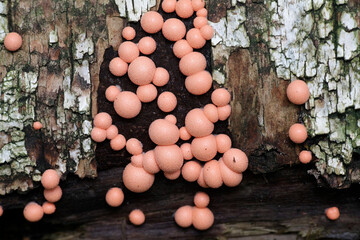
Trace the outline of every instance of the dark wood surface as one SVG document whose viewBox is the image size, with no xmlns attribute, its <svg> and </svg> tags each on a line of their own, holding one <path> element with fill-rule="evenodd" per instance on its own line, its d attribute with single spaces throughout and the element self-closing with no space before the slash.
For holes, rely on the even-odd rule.
<svg viewBox="0 0 360 240">
<path fill-rule="evenodd" d="M 209 207 L 215 215 L 215 222 L 212 228 L 204 232 L 198 231 L 193 228 L 183 229 L 177 226 L 173 219 L 173 215 L 177 208 L 186 204 L 193 205 L 193 194 L 202 189 L 193 183 L 187 183 L 181 178 L 171 182 L 158 173 L 153 187 L 147 193 L 137 194 L 125 190 L 125 200 L 122 206 L 115 208 L 107 206 L 104 199 L 107 189 L 113 186 L 121 186 L 121 178 L 122 168 L 114 168 L 107 170 L 99 171 L 99 178 L 92 180 L 88 179 L 80 180 L 76 177 L 70 175 L 66 181 L 61 183 L 64 194 L 62 199 L 57 205 L 57 212 L 53 215 L 44 217 L 43 221 L 36 223 L 27 223 L 22 216 L 22 208 L 29 199 L 28 195 L 12 194 L 6 198 L 6 202 L 2 201 L 5 209 L 4 215 L 0 219 L 0 239 L 21 239 L 26 236 L 32 239 L 213 239 L 223 237 L 231 239 L 290 239 L 336 239 L 360 239 L 360 187 L 356 185 L 348 189 L 338 190 L 318 187 L 314 179 L 306 173 L 308 166 L 297 166 L 290 168 L 285 168 L 275 173 L 255 175 L 247 171 L 244 175 L 244 179 L 240 186 L 233 188 L 222 187 L 218 189 L 204 190 L 212 197 Z M 146 215 L 146 223 L 138 228 L 133 226 L 127 221 L 127 216 L 133 208 L 141 208 Z M 324 214 L 325 207 L 338 206 L 341 213 L 340 219 L 336 221 L 327 220 Z M 42 191 L 38 189 L 31 193 L 33 200 L 42 201 Z"/>
<path fill-rule="evenodd" d="M 80 179 L 70 173 L 60 184 L 63 190 L 63 199 L 56 204 L 57 210 L 54 215 L 46 216 L 39 223 L 29 223 L 23 218 L 22 211 L 27 202 L 36 201 L 40 203 L 44 201 L 41 187 L 21 195 L 14 193 L 0 199 L 5 211 L 0 220 L 0 239 L 165 239 L 279 239 L 360 239 L 360 186 L 356 185 L 344 190 L 337 190 L 319 187 L 313 177 L 306 173 L 313 165 L 290 165 L 296 162 L 295 146 L 288 141 L 285 131 L 297 115 L 298 109 L 290 105 L 284 96 L 287 82 L 273 78 L 271 74 L 263 71 L 261 77 L 265 79 L 264 91 L 275 89 L 274 101 L 266 102 L 266 106 L 276 106 L 268 109 L 269 114 L 280 105 L 285 109 L 281 114 L 291 116 L 283 122 L 269 115 L 265 116 L 271 123 L 267 126 L 274 126 L 264 136 L 260 136 L 261 129 L 254 125 L 259 108 L 251 109 L 253 97 L 257 94 L 252 90 L 259 88 L 256 84 L 257 75 L 246 74 L 238 75 L 239 71 L 258 71 L 250 68 L 257 59 L 247 50 L 240 50 L 233 53 L 230 59 L 230 81 L 227 87 L 241 94 L 240 104 L 250 110 L 244 117 L 236 110 L 231 119 L 232 138 L 235 146 L 242 148 L 250 155 L 250 169 L 256 172 L 275 172 L 256 175 L 249 171 L 245 172 L 243 181 L 240 186 L 234 188 L 206 189 L 211 199 L 210 208 L 215 214 L 215 225 L 207 231 L 198 231 L 193 228 L 183 229 L 177 226 L 172 217 L 177 208 L 184 205 L 192 205 L 194 193 L 202 189 L 195 183 L 189 183 L 180 178 L 174 181 L 167 180 L 161 173 L 157 174 L 153 187 L 146 193 L 136 194 L 126 190 L 123 186 L 121 178 L 124 166 L 129 162 L 129 154 L 124 150 L 117 152 L 111 151 L 108 141 L 97 145 L 96 155 L 98 174 L 97 179 Z M 137 137 L 144 143 L 144 151 L 154 147 L 147 134 L 147 129 L 151 121 L 166 115 L 158 110 L 155 102 L 143 105 L 142 113 L 134 120 L 125 120 L 118 117 L 114 111 L 111 103 L 104 99 L 105 88 L 112 84 L 119 84 L 125 90 L 135 91 L 135 87 L 126 77 L 118 78 L 112 77 L 107 68 L 110 60 L 117 55 L 113 49 L 109 48 L 105 52 L 101 68 L 97 102 L 99 110 L 110 113 L 119 129 L 127 138 Z M 178 118 L 178 127 L 182 126 L 186 112 L 195 107 L 201 107 L 210 101 L 210 93 L 200 97 L 194 97 L 185 90 L 183 82 L 185 78 L 178 72 L 178 60 L 172 54 L 171 43 L 162 38 L 160 33 L 153 36 L 158 42 L 158 55 L 151 56 L 157 66 L 162 66 L 168 69 L 172 77 L 169 84 L 159 89 L 159 93 L 166 90 L 175 92 L 180 102 L 174 113 Z M 118 208 L 110 208 L 105 202 L 106 191 L 115 185 L 124 188 L 125 202 Z M 133 208 L 141 208 L 146 215 L 146 224 L 136 228 L 128 222 L 127 216 Z M 338 206 L 342 215 L 338 221 L 329 221 L 324 214 L 324 209 L 332 206 Z M 229 133 L 226 122 L 219 122 L 216 128 L 216 133 L 223 132 Z M 210 43 L 201 51 L 210 59 Z M 272 85 L 274 79 L 280 82 L 279 87 Z M 254 6 L 254 13 L 261 13 L 258 6 Z M 252 45 L 251 51 L 262 49 Z M 137 40 L 145 33 L 138 32 Z M 269 134 L 282 131 L 278 136 Z M 269 150 L 265 146 L 276 146 Z M 207 69 L 212 68 L 209 60 Z M 139 31 L 139 23 L 134 26 Z M 191 19 L 186 21 L 188 28 Z M 266 60 L 264 65 L 271 65 Z"/>
</svg>

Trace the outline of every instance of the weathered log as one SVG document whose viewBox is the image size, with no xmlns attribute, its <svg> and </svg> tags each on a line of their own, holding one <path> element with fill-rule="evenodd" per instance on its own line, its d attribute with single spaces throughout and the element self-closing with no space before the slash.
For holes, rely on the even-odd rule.
<svg viewBox="0 0 360 240">
<path fill-rule="evenodd" d="M 98 179 L 80 179 L 75 176 L 68 176 L 68 180 L 61 183 L 64 193 L 63 199 L 57 204 L 57 212 L 53 215 L 46 216 L 40 223 L 28 223 L 22 216 L 22 207 L 29 197 L 12 194 L 6 197 L 6 201 L 2 201 L 6 209 L 0 221 L 2 239 L 21 239 L 26 236 L 32 239 L 208 239 L 343 239 L 360 239 L 360 211 L 358 202 L 360 190 L 358 185 L 344 190 L 337 190 L 326 188 L 319 188 L 313 178 L 306 173 L 307 165 L 281 169 L 275 173 L 255 175 L 249 172 L 244 174 L 244 181 L 236 188 L 223 187 L 219 189 L 207 190 L 211 197 L 210 209 L 215 213 L 215 225 L 207 231 L 197 231 L 193 228 L 183 229 L 177 226 L 173 219 L 173 215 L 177 208 L 184 205 L 192 205 L 194 193 L 202 189 L 195 184 L 189 183 L 180 178 L 174 181 L 167 180 L 160 173 L 156 178 L 154 185 L 148 192 L 140 194 L 132 193 L 125 189 L 126 200 L 120 208 L 112 208 L 106 205 L 104 198 L 107 189 L 113 186 L 120 186 L 121 182 L 120 177 L 123 167 L 114 167 L 108 170 L 99 171 Z M 140 207 L 146 214 L 146 223 L 140 227 L 135 227 L 128 222 L 127 216 L 131 210 Z M 334 205 L 338 206 L 341 212 L 341 218 L 336 221 L 329 221 L 324 214 L 324 209 Z M 32 191 L 32 199 L 42 201 L 42 190 L 37 189 Z M 119 179 L 115 184 L 114 179 Z"/>
<path fill-rule="evenodd" d="M 137 21 L 142 13 L 160 3 L 152 0 L 134 1 L 106 0 L 90 1 L 0 1 L 0 41 L 9 30 L 17 30 L 24 38 L 23 49 L 13 54 L 0 47 L 0 195 L 14 190 L 27 191 L 38 185 L 41 171 L 51 166 L 63 173 L 64 198 L 58 203 L 56 215 L 46 217 L 39 223 L 31 224 L 22 219 L 22 209 L 28 201 L 43 201 L 41 188 L 34 189 L 27 195 L 11 194 L 0 199 L 6 213 L 0 218 L 1 234 L 6 239 L 29 237 L 33 239 L 159 239 L 180 238 L 185 239 L 206 238 L 269 239 L 323 238 L 338 239 L 359 239 L 360 210 L 357 203 L 359 196 L 359 185 L 343 190 L 322 189 L 317 187 L 313 177 L 307 175 L 306 170 L 337 188 L 349 187 L 360 180 L 358 148 L 359 124 L 359 46 L 359 1 L 292 1 L 208 1 L 209 18 L 216 31 L 215 38 L 202 50 L 209 61 L 208 70 L 213 70 L 215 84 L 224 85 L 231 91 L 233 112 L 228 125 L 225 121 L 217 124 L 217 131 L 231 133 L 234 145 L 244 150 L 250 158 L 250 170 L 261 175 L 246 172 L 242 186 L 232 189 L 224 187 L 209 191 L 212 201 L 210 208 L 215 212 L 215 226 L 206 232 L 177 228 L 171 216 L 179 206 L 192 203 L 192 197 L 199 188 L 180 179 L 172 182 L 158 174 L 154 187 L 148 193 L 136 194 L 126 191 L 126 204 L 116 210 L 105 205 L 104 196 L 110 186 L 122 186 L 121 173 L 130 156 L 126 151 L 114 152 L 109 148 L 109 142 L 94 145 L 89 138 L 92 116 L 99 111 L 108 111 L 126 138 L 140 136 L 146 150 L 153 147 L 146 133 L 147 127 L 153 119 L 166 116 L 158 111 L 155 103 L 146 104 L 140 116 L 132 121 L 126 121 L 115 114 L 111 104 L 104 99 L 104 90 L 111 84 L 119 84 L 122 88 L 134 91 L 135 87 L 125 78 L 115 78 L 109 73 L 107 66 L 120 42 L 121 28 L 128 23 L 122 17 Z M 184 115 L 190 108 L 202 106 L 209 101 L 209 93 L 197 99 L 186 91 L 182 83 L 184 78 L 176 68 L 178 60 L 172 55 L 171 43 L 163 40 L 159 33 L 153 37 L 159 41 L 158 52 L 153 57 L 158 66 L 164 66 L 170 70 L 173 77 L 170 84 L 160 90 L 168 89 L 175 92 L 184 103 L 175 110 L 179 126 L 183 125 Z M 308 82 L 312 96 L 305 109 L 290 104 L 285 94 L 288 81 L 300 77 Z M 287 135 L 288 128 L 298 120 L 305 122 L 312 137 L 303 147 L 290 142 Z M 138 229 L 127 222 L 126 217 L 130 210 L 140 206 L 147 215 L 147 223 Z M 298 163 L 297 154 L 301 148 L 310 148 L 317 157 L 316 163 L 308 166 L 288 167 Z M 333 205 L 340 206 L 341 219 L 333 223 L 326 219 L 323 210 Z M 42 132 L 35 132 L 31 127 L 33 120 L 40 120 L 44 125 Z M 95 177 L 99 178 L 81 180 L 77 177 Z M 139 23 L 133 23 L 134 27 L 139 31 Z M 145 33 L 138 32 L 137 40 Z"/>
</svg>

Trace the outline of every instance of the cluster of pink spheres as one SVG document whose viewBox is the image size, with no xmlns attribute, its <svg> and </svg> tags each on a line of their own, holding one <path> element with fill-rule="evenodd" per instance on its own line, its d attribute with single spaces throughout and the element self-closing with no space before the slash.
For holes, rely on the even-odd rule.
<svg viewBox="0 0 360 240">
<path fill-rule="evenodd" d="M 287 96 L 289 101 L 297 105 L 301 105 L 307 102 L 310 96 L 310 93 L 307 85 L 304 81 L 300 80 L 294 80 L 288 85 L 287 90 Z M 291 126 L 289 130 L 289 136 L 291 140 L 295 143 L 299 144 L 304 143 L 308 136 L 306 127 L 302 124 L 296 123 Z M 339 218 L 340 214 L 338 207 L 332 207 L 325 210 L 326 217 L 331 220 L 335 220 Z M 300 162 L 305 164 L 309 163 L 312 159 L 312 155 L 311 151 L 302 150 L 299 155 Z"/>
<path fill-rule="evenodd" d="M 202 108 L 195 108 L 188 112 L 185 118 L 185 125 L 179 129 L 176 125 L 177 121 L 176 117 L 170 113 L 163 119 L 156 119 L 149 125 L 148 132 L 150 138 L 157 146 L 152 150 L 143 153 L 142 143 L 136 138 L 126 139 L 112 123 L 111 116 L 103 111 L 94 117 L 94 127 L 90 135 L 94 141 L 99 142 L 109 139 L 111 148 L 116 151 L 125 148 L 132 155 L 131 162 L 124 169 L 122 179 L 126 188 L 133 192 L 139 193 L 147 191 L 153 185 L 156 173 L 163 171 L 165 177 L 171 180 L 177 179 L 181 174 L 188 182 L 197 182 L 202 187 L 218 188 L 224 184 L 231 187 L 237 186 L 242 180 L 242 172 L 246 170 L 248 165 L 248 158 L 241 150 L 233 148 L 230 137 L 224 134 L 213 135 L 214 123 L 225 120 L 231 115 L 230 94 L 225 88 L 218 88 L 211 95 L 211 102 Z M 123 29 L 122 36 L 127 40 L 118 47 L 118 56 L 110 61 L 109 70 L 114 76 L 123 76 L 127 73 L 130 80 L 138 86 L 136 94 L 130 91 L 123 91 L 116 86 L 111 86 L 106 89 L 105 95 L 107 100 L 113 103 L 114 109 L 119 116 L 128 119 L 134 118 L 140 113 L 143 103 L 151 102 L 157 98 L 157 104 L 160 110 L 167 113 L 172 112 L 178 104 L 176 96 L 171 92 L 164 92 L 158 95 L 157 87 L 165 86 L 171 77 L 165 68 L 157 67 L 151 59 L 139 54 L 148 55 L 156 52 L 156 42 L 152 37 L 148 36 L 141 38 L 138 44 L 131 42 L 137 33 L 130 26 Z M 213 80 L 211 75 L 206 69 L 206 60 L 204 55 L 193 50 L 202 48 L 212 37 L 213 31 L 207 20 L 207 13 L 204 0 L 165 0 L 162 4 L 163 10 L 168 13 L 175 12 L 181 18 L 189 18 L 196 12 L 197 17 L 193 20 L 194 27 L 187 32 L 184 22 L 176 18 L 171 18 L 165 21 L 158 12 L 152 11 L 145 13 L 142 17 L 140 23 L 143 30 L 148 33 L 152 34 L 162 31 L 164 38 L 174 42 L 173 53 L 179 60 L 179 70 L 186 76 L 185 87 L 192 95 L 203 95 L 211 89 Z M 205 230 L 212 225 L 214 216 L 206 207 L 192 207 L 193 214 L 190 222 L 196 229 Z M 124 198 L 124 194 L 120 188 L 112 188 L 107 193 L 106 200 L 109 205 L 115 207 L 120 206 Z M 135 213 L 142 221 L 142 214 L 138 210 L 129 216 L 130 222 Z M 218 160 L 213 160 L 218 152 L 224 156 Z M 176 143 L 180 140 L 187 141 L 179 147 Z M 202 224 L 206 217 L 208 224 Z M 137 225 L 145 222 L 138 220 Z M 213 220 L 207 219 L 211 215 Z"/>
<path fill-rule="evenodd" d="M 301 105 L 308 101 L 310 94 L 307 84 L 304 81 L 300 80 L 294 80 L 288 85 L 287 90 L 287 96 L 290 102 L 291 102 L 297 105 Z M 298 144 L 304 143 L 308 136 L 306 127 L 302 124 L 298 123 L 295 123 L 290 127 L 289 132 L 289 136 L 292 141 L 297 144 Z M 310 151 L 304 150 L 300 152 L 299 157 L 300 162 L 304 163 L 305 164 L 309 163 L 312 159 L 312 154 Z"/>
<path fill-rule="evenodd" d="M 127 140 L 112 123 L 110 115 L 106 113 L 98 113 L 94 119 L 94 127 L 90 135 L 94 141 L 99 142 L 109 139 L 111 148 L 116 151 L 125 148 L 132 156 L 131 163 L 127 165 L 123 173 L 123 183 L 131 191 L 139 193 L 147 191 L 154 184 L 155 174 L 162 170 L 166 178 L 173 180 L 182 175 L 185 180 L 198 183 L 202 187 L 218 188 L 224 184 L 230 187 L 238 186 L 242 180 L 242 172 L 246 170 L 248 165 L 247 155 L 239 149 L 231 148 L 231 138 L 225 134 L 213 135 L 214 122 L 226 120 L 231 115 L 230 94 L 226 89 L 215 89 L 211 96 L 212 102 L 201 108 L 192 109 L 186 116 L 185 125 L 179 129 L 176 125 L 177 120 L 175 116 L 169 115 L 164 119 L 158 119 L 152 122 L 149 128 L 149 135 L 151 139 L 158 147 L 143 154 L 142 143 L 135 138 Z M 138 86 L 136 93 L 128 91 L 122 91 L 116 86 L 110 86 L 105 92 L 107 100 L 114 102 L 114 108 L 118 115 L 127 119 L 133 118 L 140 114 L 142 103 L 151 102 L 157 98 L 158 108 L 164 112 L 172 112 L 177 105 L 176 96 L 170 92 L 163 92 L 158 96 L 157 87 L 162 87 L 168 83 L 170 76 L 167 70 L 161 67 L 156 67 L 154 62 L 149 58 L 139 54 L 150 55 L 156 51 L 156 41 L 150 36 L 143 37 L 137 44 L 130 41 L 135 38 L 136 32 L 131 26 L 123 29 L 122 36 L 127 40 L 120 45 L 118 51 L 119 57 L 112 59 L 109 65 L 110 72 L 116 76 L 122 76 L 127 73 L 131 81 Z M 193 22 L 194 27 L 187 32 L 185 25 L 182 21 L 176 18 L 171 18 L 165 21 L 158 12 L 151 11 L 144 14 L 141 19 L 141 26 L 146 33 L 153 34 L 162 31 L 164 37 L 170 41 L 174 41 L 173 52 L 176 57 L 180 58 L 179 69 L 186 76 L 185 87 L 192 95 L 203 95 L 212 88 L 212 76 L 206 69 L 206 59 L 202 54 L 192 50 L 202 48 L 213 35 L 213 29 L 208 23 L 204 0 L 163 0 L 162 9 L 167 13 L 175 12 L 181 18 L 188 18 L 192 16 L 195 10 L 197 16 Z M 44 214 L 53 214 L 56 209 L 54 203 L 60 200 L 62 196 L 62 190 L 58 185 L 60 179 L 56 171 L 49 169 L 43 173 L 41 182 L 44 188 L 44 196 L 47 201 L 41 206 L 33 201 L 26 205 L 23 212 L 26 219 L 32 223 L 41 220 Z M 185 206 L 178 209 L 175 214 L 175 222 L 182 227 L 188 227 L 192 225 L 199 230 L 205 230 L 212 226 L 214 219 L 212 212 L 207 207 L 210 198 L 204 193 L 197 193 L 194 200 L 196 207 Z M 305 82 L 300 80 L 294 80 L 287 88 L 288 99 L 293 103 L 299 105 L 304 104 L 310 96 L 309 90 Z M 299 144 L 304 142 L 307 138 L 307 130 L 303 124 L 296 123 L 289 128 L 289 137 L 293 142 Z M 106 195 L 106 202 L 113 207 L 117 207 L 121 205 L 124 199 L 124 194 L 120 188 L 110 188 Z M 6 35 L 3 46 L 9 51 L 16 51 L 22 46 L 22 37 L 17 33 L 13 32 Z M 134 209 L 129 216 L 129 220 L 135 225 L 140 225 L 144 223 L 146 217 L 140 209 Z M 309 163 L 313 157 L 310 151 L 302 150 L 299 155 L 299 160 L 303 163 Z M 333 207 L 326 210 L 327 217 L 332 220 L 336 220 L 340 214 L 338 208 Z M 184 143 L 179 148 L 176 144 L 179 138 L 185 141 L 189 140 L 194 137 L 191 143 Z M 34 122 L 33 128 L 38 131 L 43 125 L 39 122 Z M 224 155 L 218 160 L 212 160 L 218 152 Z M 3 213 L 3 209 L 0 205 L 0 217 Z M 204 166 L 198 161 L 205 162 Z M 184 159 L 189 161 L 184 164 Z"/>
<path fill-rule="evenodd" d="M 206 193 L 202 192 L 198 192 L 194 197 L 194 202 L 195 206 L 194 207 L 187 205 L 181 207 L 175 212 L 174 217 L 176 223 L 181 227 L 186 228 L 192 225 L 199 230 L 205 230 L 209 228 L 213 225 L 214 220 L 214 216 L 211 210 L 207 207 L 210 201 L 209 197 Z"/>
<path fill-rule="evenodd" d="M 59 175 L 56 171 L 52 169 L 47 169 L 42 175 L 41 182 L 44 188 L 44 197 L 47 201 L 41 206 L 35 202 L 31 202 L 26 205 L 23 212 L 25 219 L 31 222 L 36 222 L 42 219 L 44 214 L 52 214 L 55 212 L 56 208 L 54 203 L 59 201 L 62 196 L 62 191 L 59 185 L 60 179 Z"/>
</svg>

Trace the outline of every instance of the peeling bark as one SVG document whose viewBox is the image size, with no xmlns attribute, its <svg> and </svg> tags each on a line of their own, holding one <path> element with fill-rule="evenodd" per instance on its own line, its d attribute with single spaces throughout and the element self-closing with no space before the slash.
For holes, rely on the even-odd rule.
<svg viewBox="0 0 360 240">
<path fill-rule="evenodd" d="M 304 147 L 311 150 L 317 159 L 315 166 L 317 174 L 325 179 L 330 186 L 337 188 L 347 187 L 352 183 L 360 182 L 356 174 L 358 157 L 354 153 L 359 152 L 359 139 L 360 63 L 359 55 L 360 51 L 359 6 L 358 1 L 294 1 L 268 1 L 239 4 L 228 10 L 223 18 L 211 18 L 216 34 L 212 40 L 214 68 L 213 72 L 214 80 L 220 84 L 224 84 L 232 89 L 235 100 L 233 104 L 233 114 L 231 119 L 230 128 L 241 148 L 245 148 L 252 159 L 252 170 L 261 172 L 276 170 L 281 164 L 291 164 L 298 161 L 295 153 L 300 149 L 290 143 L 287 137 L 288 128 L 298 120 L 296 106 L 291 106 L 285 97 L 287 81 L 300 78 L 306 81 L 312 94 L 301 113 L 299 120 L 307 126 L 310 137 Z M 221 6 L 228 6 L 231 2 L 223 1 Z M 264 157 L 259 161 L 259 155 Z M 268 161 L 269 155 L 272 161 Z"/>
<path fill-rule="evenodd" d="M 65 197 L 57 204 L 57 214 L 48 216 L 40 223 L 31 225 L 22 218 L 21 211 L 28 201 L 44 201 L 40 187 L 25 196 L 10 194 L 0 200 L 6 211 L 0 220 L 5 236 L 12 239 L 23 237 L 50 239 L 93 239 L 116 238 L 143 239 L 176 238 L 197 239 L 202 238 L 275 239 L 358 239 L 360 235 L 358 200 L 358 186 L 343 190 L 318 189 L 314 179 L 306 175 L 307 170 L 321 182 L 325 178 L 333 188 L 349 187 L 351 183 L 360 182 L 359 148 L 360 120 L 359 11 L 359 2 L 354 0 L 262 1 L 228 0 L 208 1 L 210 21 L 216 32 L 212 42 L 212 70 L 216 86 L 224 85 L 233 93 L 232 114 L 229 123 L 221 122 L 220 130 L 231 132 L 234 146 L 243 149 L 250 158 L 250 170 L 261 175 L 245 172 L 243 185 L 233 189 L 223 188 L 211 191 L 211 204 L 216 220 L 214 227 L 205 232 L 198 232 L 192 228 L 185 230 L 176 227 L 172 215 L 180 205 L 191 204 L 193 195 L 199 188 L 180 179 L 171 183 L 162 176 L 158 177 L 154 186 L 149 192 L 138 195 L 125 190 L 126 202 L 120 209 L 108 209 L 103 198 L 108 188 L 122 184 L 120 177 L 129 155 L 124 151 L 111 155 L 108 142 L 95 145 L 89 137 L 92 126 L 92 118 L 99 110 L 110 112 L 127 137 L 140 134 L 146 150 L 152 147 L 145 130 L 155 113 L 156 103 L 148 104 L 142 120 L 121 121 L 104 97 L 106 87 L 119 81 L 109 73 L 107 66 L 120 43 L 122 27 L 129 21 L 138 21 L 141 13 L 159 7 L 160 1 L 148 0 L 108 0 L 6 1 L 0 0 L 0 43 L 8 31 L 18 31 L 25 39 L 20 51 L 11 54 L 0 44 L 0 195 L 16 190 L 26 192 L 40 184 L 40 172 L 52 165 L 68 180 L 61 182 Z M 290 103 L 285 96 L 287 84 L 296 77 L 306 80 L 311 90 L 311 99 L 303 109 Z M 289 127 L 297 121 L 305 122 L 311 137 L 303 147 L 291 143 L 287 135 Z M 147 214 L 147 223 L 139 230 L 126 221 L 127 213 L 135 207 L 141 206 Z M 311 149 L 317 158 L 315 166 L 298 166 L 291 168 L 287 166 L 298 163 L 297 154 L 302 148 Z M 210 93 L 197 100 L 185 91 L 180 97 L 192 102 L 176 112 L 181 126 L 185 112 L 197 104 L 201 107 Z M 336 222 L 328 222 L 322 210 L 335 204 L 341 208 L 341 219 Z M 175 57 L 155 56 L 157 61 L 176 66 Z M 38 119 L 45 127 L 40 131 L 34 131 L 31 124 Z M 186 91 L 179 80 L 170 90 Z M 126 76 L 119 85 L 134 90 L 135 86 L 125 85 Z M 78 178 L 99 176 L 96 180 Z M 161 53 L 169 55 L 171 48 Z M 210 59 L 209 44 L 206 57 Z"/>
</svg>

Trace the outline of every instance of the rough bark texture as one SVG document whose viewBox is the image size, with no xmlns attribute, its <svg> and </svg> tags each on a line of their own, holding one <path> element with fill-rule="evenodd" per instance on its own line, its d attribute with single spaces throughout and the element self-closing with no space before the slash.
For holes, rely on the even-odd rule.
<svg viewBox="0 0 360 240">
<path fill-rule="evenodd" d="M 194 193 L 202 189 L 195 184 L 189 183 L 180 178 L 174 181 L 167 180 L 161 174 L 157 176 L 154 185 L 150 191 L 140 194 L 135 194 L 125 189 L 126 200 L 120 208 L 112 208 L 106 205 L 104 199 L 107 189 L 115 185 L 119 186 L 121 182 L 113 183 L 122 173 L 123 167 L 100 171 L 97 179 L 80 179 L 75 176 L 68 177 L 67 181 L 61 183 L 64 193 L 63 199 L 57 204 L 57 211 L 54 215 L 46 216 L 41 222 L 31 224 L 25 221 L 22 215 L 22 208 L 29 198 L 16 194 L 12 194 L 6 198 L 4 215 L 0 218 L 1 234 L 2 239 L 60 239 L 89 239 L 93 240 L 110 239 L 206 239 L 276 240 L 321 239 L 356 240 L 360 238 L 360 211 L 358 202 L 360 190 L 358 185 L 346 190 L 319 189 L 313 178 L 306 173 L 307 166 L 299 166 L 290 168 L 285 168 L 274 173 L 255 175 L 249 172 L 244 173 L 244 180 L 239 187 L 207 190 L 211 197 L 210 209 L 215 213 L 215 225 L 207 231 L 197 231 L 193 228 L 183 229 L 177 226 L 173 219 L 173 215 L 177 208 L 187 204 L 192 205 Z M 138 228 L 129 223 L 127 217 L 130 211 L 135 208 L 141 208 L 146 215 L 146 223 Z M 324 214 L 324 209 L 334 205 L 338 206 L 342 214 L 338 221 L 329 221 Z M 32 190 L 32 200 L 42 202 L 42 193 L 41 189 Z"/>
<path fill-rule="evenodd" d="M 0 65 L 1 75 L 0 96 L 0 194 L 3 195 L 14 190 L 27 191 L 37 185 L 40 180 L 41 172 L 50 166 L 57 169 L 60 174 L 74 173 L 80 177 L 96 177 L 95 146 L 90 137 L 92 126 L 92 114 L 97 113 L 97 90 L 99 83 L 99 73 L 105 49 L 110 45 L 117 48 L 121 41 L 121 30 L 125 22 L 120 16 L 129 18 L 134 21 L 139 19 L 141 13 L 156 5 L 156 1 L 141 1 L 141 6 L 131 6 L 132 2 L 102 0 L 74 1 L 0 1 L 0 41 L 2 43 L 6 32 L 13 31 L 19 32 L 23 38 L 23 44 L 20 50 L 14 53 L 8 52 L 2 44 L 0 48 Z M 36 132 L 32 128 L 33 121 L 40 121 L 44 127 L 41 131 Z"/>
<path fill-rule="evenodd" d="M 245 149 L 253 161 L 252 170 L 259 172 L 273 171 L 283 164 L 291 164 L 297 161 L 296 153 L 300 150 L 287 140 L 287 131 L 294 122 L 304 122 L 308 129 L 310 137 L 303 147 L 312 151 L 317 159 L 314 170 L 310 171 L 320 182 L 324 181 L 332 187 L 337 188 L 349 187 L 351 183 L 359 183 L 359 135 L 360 67 L 360 19 L 359 14 L 360 2 L 356 0 L 350 1 L 321 0 L 317 1 L 288 1 L 266 0 L 264 1 L 214 1 L 210 6 L 210 19 L 216 31 L 215 37 L 212 39 L 214 68 L 213 72 L 214 80 L 229 87 L 234 92 L 233 113 L 230 122 L 230 128 L 239 146 Z M 301 78 L 307 82 L 311 93 L 310 99 L 299 117 L 297 107 L 289 103 L 285 96 L 288 81 Z M 234 6 L 230 10 L 224 11 L 230 5 Z M 217 9 L 221 10 L 218 15 Z"/>
<path fill-rule="evenodd" d="M 155 103 L 145 104 L 140 116 L 132 121 L 125 121 L 115 114 L 111 104 L 103 98 L 106 87 L 118 83 L 123 89 L 135 91 L 135 87 L 126 77 L 116 78 L 109 73 L 108 65 L 121 41 L 121 30 L 128 20 L 137 22 L 142 12 L 158 7 L 160 1 L 148 0 L 137 1 L 114 0 L 0 1 L 0 43 L 7 31 L 17 31 L 24 37 L 24 43 L 20 51 L 11 54 L 0 44 L 0 195 L 15 191 L 25 192 L 37 186 L 42 171 L 50 166 L 62 173 L 64 197 L 57 205 L 57 214 L 45 217 L 40 223 L 28 224 L 22 217 L 22 209 L 28 201 L 43 202 L 42 189 L 36 188 L 26 195 L 11 194 L 0 199 L 0 203 L 5 209 L 5 214 L 0 219 L 0 238 L 13 239 L 28 237 L 32 239 L 157 239 L 179 238 L 184 239 L 208 238 L 229 239 L 360 239 L 359 186 L 343 190 L 321 189 L 307 171 L 315 175 L 320 183 L 323 178 L 334 188 L 350 187 L 350 183 L 359 183 L 359 137 L 360 37 L 359 2 L 355 0 L 348 1 L 277 1 L 273 0 L 257 1 L 234 0 L 208 1 L 209 19 L 217 33 L 202 51 L 208 58 L 207 70 L 213 70 L 214 86 L 225 85 L 232 93 L 232 114 L 228 123 L 223 121 L 217 125 L 217 131 L 231 133 L 234 146 L 244 150 L 249 155 L 251 172 L 246 173 L 242 185 L 232 189 L 223 187 L 217 190 L 210 190 L 211 206 L 216 218 L 214 227 L 205 232 L 179 228 L 175 225 L 172 215 L 179 206 L 192 203 L 192 198 L 198 187 L 182 180 L 170 181 L 158 174 L 151 190 L 143 194 L 135 194 L 125 190 L 126 203 L 118 209 L 112 209 L 105 204 L 104 197 L 107 189 L 113 186 L 122 186 L 121 173 L 130 156 L 126 151 L 115 152 L 110 149 L 108 141 L 97 145 L 92 143 L 89 135 L 92 127 L 91 118 L 99 111 L 109 112 L 122 133 L 128 138 L 140 135 L 145 151 L 153 147 L 146 133 L 147 127 L 152 120 L 166 115 L 159 112 Z M 171 43 L 162 39 L 160 33 L 154 36 L 159 43 L 157 53 L 152 56 L 156 64 L 168 68 L 172 77 L 168 86 L 158 89 L 175 91 L 182 102 L 174 113 L 178 118 L 178 126 L 183 126 L 185 111 L 209 102 L 210 92 L 198 99 L 187 93 L 183 85 L 183 77 L 177 69 L 178 60 L 172 55 Z M 285 93 L 289 80 L 300 78 L 308 82 L 312 97 L 303 109 L 288 102 Z M 303 146 L 293 144 L 287 137 L 289 126 L 298 121 L 305 122 L 311 137 Z M 126 219 L 128 213 L 139 206 L 147 215 L 147 223 L 139 228 L 131 226 Z M 290 167 L 298 163 L 297 154 L 304 148 L 312 150 L 317 159 L 313 165 Z M 341 216 L 340 221 L 330 222 L 324 216 L 324 209 L 334 205 L 340 206 Z M 42 131 L 35 132 L 30 125 L 37 120 L 44 124 Z M 134 27 L 140 32 L 139 23 L 133 23 Z M 93 180 L 77 178 L 98 177 Z M 136 41 L 145 33 L 139 32 Z M 190 26 L 191 19 L 185 22 Z"/>
</svg>

